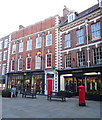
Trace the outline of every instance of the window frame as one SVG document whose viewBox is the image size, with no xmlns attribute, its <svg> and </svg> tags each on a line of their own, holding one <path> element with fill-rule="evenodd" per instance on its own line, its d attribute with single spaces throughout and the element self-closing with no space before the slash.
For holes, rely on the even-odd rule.
<svg viewBox="0 0 102 120">
<path fill-rule="evenodd" d="M 65 68 L 71 68 L 71 53 L 68 53 L 70 54 L 65 55 Z M 68 60 L 67 62 L 67 57 L 70 57 Z M 70 61 L 70 66 L 69 64 Z M 68 63 L 68 67 L 67 65 Z M 69 59 L 70 59 L 70 60 L 69 61 Z"/>
<path fill-rule="evenodd" d="M 47 55 L 46 53 L 46 68 L 51 68 L 52 66 L 52 53 L 48 53 Z M 48 62 L 47 61 L 47 56 L 50 55 L 51 55 L 51 64 L 50 62 L 51 66 L 47 66 Z"/>
<path fill-rule="evenodd" d="M 51 34 L 47 34 L 46 37 L 46 46 L 51 46 L 52 44 L 52 34 L 50 33 Z M 50 40 L 50 44 L 47 43 L 49 43 L 49 39 Z M 49 38 L 50 35 L 50 39 Z"/>
<path fill-rule="evenodd" d="M 4 51 L 3 57 L 3 61 L 7 60 L 7 51 L 8 50 Z"/>
<path fill-rule="evenodd" d="M 11 70 L 12 71 L 16 70 L 15 69 L 15 60 L 16 59 L 11 60 Z M 13 65 L 12 63 L 14 62 L 14 66 Z M 13 67 L 14 67 L 14 69 L 12 69 Z"/>
<path fill-rule="evenodd" d="M 16 52 L 16 46 L 17 48 L 16 44 L 13 44 L 12 47 L 12 54 L 15 54 Z"/>
<path fill-rule="evenodd" d="M 65 48 L 68 48 L 71 47 L 71 36 L 70 33 L 64 35 L 65 45 L 64 46 L 65 46 Z M 65 39 L 68 38 L 68 39 Z M 67 45 L 69 45 L 67 46 Z M 68 37 L 67 37 L 68 36 Z M 67 44 L 68 43 L 68 44 Z"/>
<path fill-rule="evenodd" d="M 8 39 L 5 39 L 4 42 L 4 48 L 7 48 L 8 46 Z"/>
<path fill-rule="evenodd" d="M 41 37 L 37 37 L 36 40 L 36 48 L 41 48 L 42 47 L 42 43 L 41 42 L 42 42 L 42 38 Z M 39 39 L 40 41 L 39 43 L 38 41 Z"/>
<path fill-rule="evenodd" d="M 19 52 L 23 52 L 23 48 L 24 44 L 25 43 L 21 42 L 19 44 Z"/>
<path fill-rule="evenodd" d="M 41 57 L 37 56 L 35 56 L 35 69 L 41 69 Z"/>
<path fill-rule="evenodd" d="M 31 70 L 31 61 L 32 61 L 31 57 L 27 57 L 26 60 L 26 70 Z M 31 59 L 30 64 L 30 68 L 28 68 L 27 58 L 28 60 L 30 58 Z"/>
<path fill-rule="evenodd" d="M 28 40 L 27 41 L 27 51 L 32 50 L 32 39 Z M 31 40 L 31 44 L 30 42 Z"/>
<path fill-rule="evenodd" d="M 78 67 L 82 67 L 85 66 L 85 51 L 79 51 L 77 54 L 77 65 Z M 82 56 L 79 55 L 80 53 L 81 55 Z M 83 63 L 83 65 L 80 64 Z"/>
<path fill-rule="evenodd" d="M 18 60 L 18 71 L 22 71 L 23 67 L 23 60 L 24 59 L 20 58 Z M 20 60 L 22 60 L 22 69 L 20 69 Z"/>
</svg>

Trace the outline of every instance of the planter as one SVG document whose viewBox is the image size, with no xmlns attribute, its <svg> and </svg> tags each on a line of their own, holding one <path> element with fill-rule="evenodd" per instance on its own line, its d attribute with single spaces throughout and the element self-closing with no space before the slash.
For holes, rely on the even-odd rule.
<svg viewBox="0 0 102 120">
<path fill-rule="evenodd" d="M 86 94 L 86 100 L 91 100 L 98 101 L 102 101 L 102 95 L 90 94 Z"/>
<path fill-rule="evenodd" d="M 2 97 L 11 97 L 11 92 L 4 92 L 3 94 L 2 92 Z"/>
</svg>

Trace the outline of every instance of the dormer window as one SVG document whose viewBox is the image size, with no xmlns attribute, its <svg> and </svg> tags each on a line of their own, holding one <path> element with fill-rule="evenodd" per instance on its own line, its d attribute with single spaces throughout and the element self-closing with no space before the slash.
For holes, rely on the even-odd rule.
<svg viewBox="0 0 102 120">
<path fill-rule="evenodd" d="M 68 17 L 68 23 L 74 21 L 75 19 L 75 13 L 71 13 Z"/>
</svg>

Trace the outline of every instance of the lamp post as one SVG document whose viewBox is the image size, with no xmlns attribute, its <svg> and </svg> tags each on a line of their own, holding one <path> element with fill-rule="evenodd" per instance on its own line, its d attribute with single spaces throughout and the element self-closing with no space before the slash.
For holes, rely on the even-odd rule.
<svg viewBox="0 0 102 120">
<path fill-rule="evenodd" d="M 42 32 L 42 46 L 41 44 L 42 50 L 42 70 L 44 70 L 44 36 L 45 32 Z"/>
</svg>

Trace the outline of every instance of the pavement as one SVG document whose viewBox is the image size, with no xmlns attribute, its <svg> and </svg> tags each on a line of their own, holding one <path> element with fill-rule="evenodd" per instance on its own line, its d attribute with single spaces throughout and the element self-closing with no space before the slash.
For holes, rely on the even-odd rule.
<svg viewBox="0 0 102 120">
<path fill-rule="evenodd" d="M 1 98 L 2 100 L 2 118 L 100 118 L 100 102 L 98 101 L 86 101 L 86 106 L 79 106 L 78 103 L 78 97 L 68 98 L 67 98 L 66 102 L 62 102 L 59 100 L 48 101 L 46 96 L 42 95 L 37 95 L 37 97 L 36 99 L 28 98 L 23 98 L 20 96 L 16 98 Z"/>
</svg>

